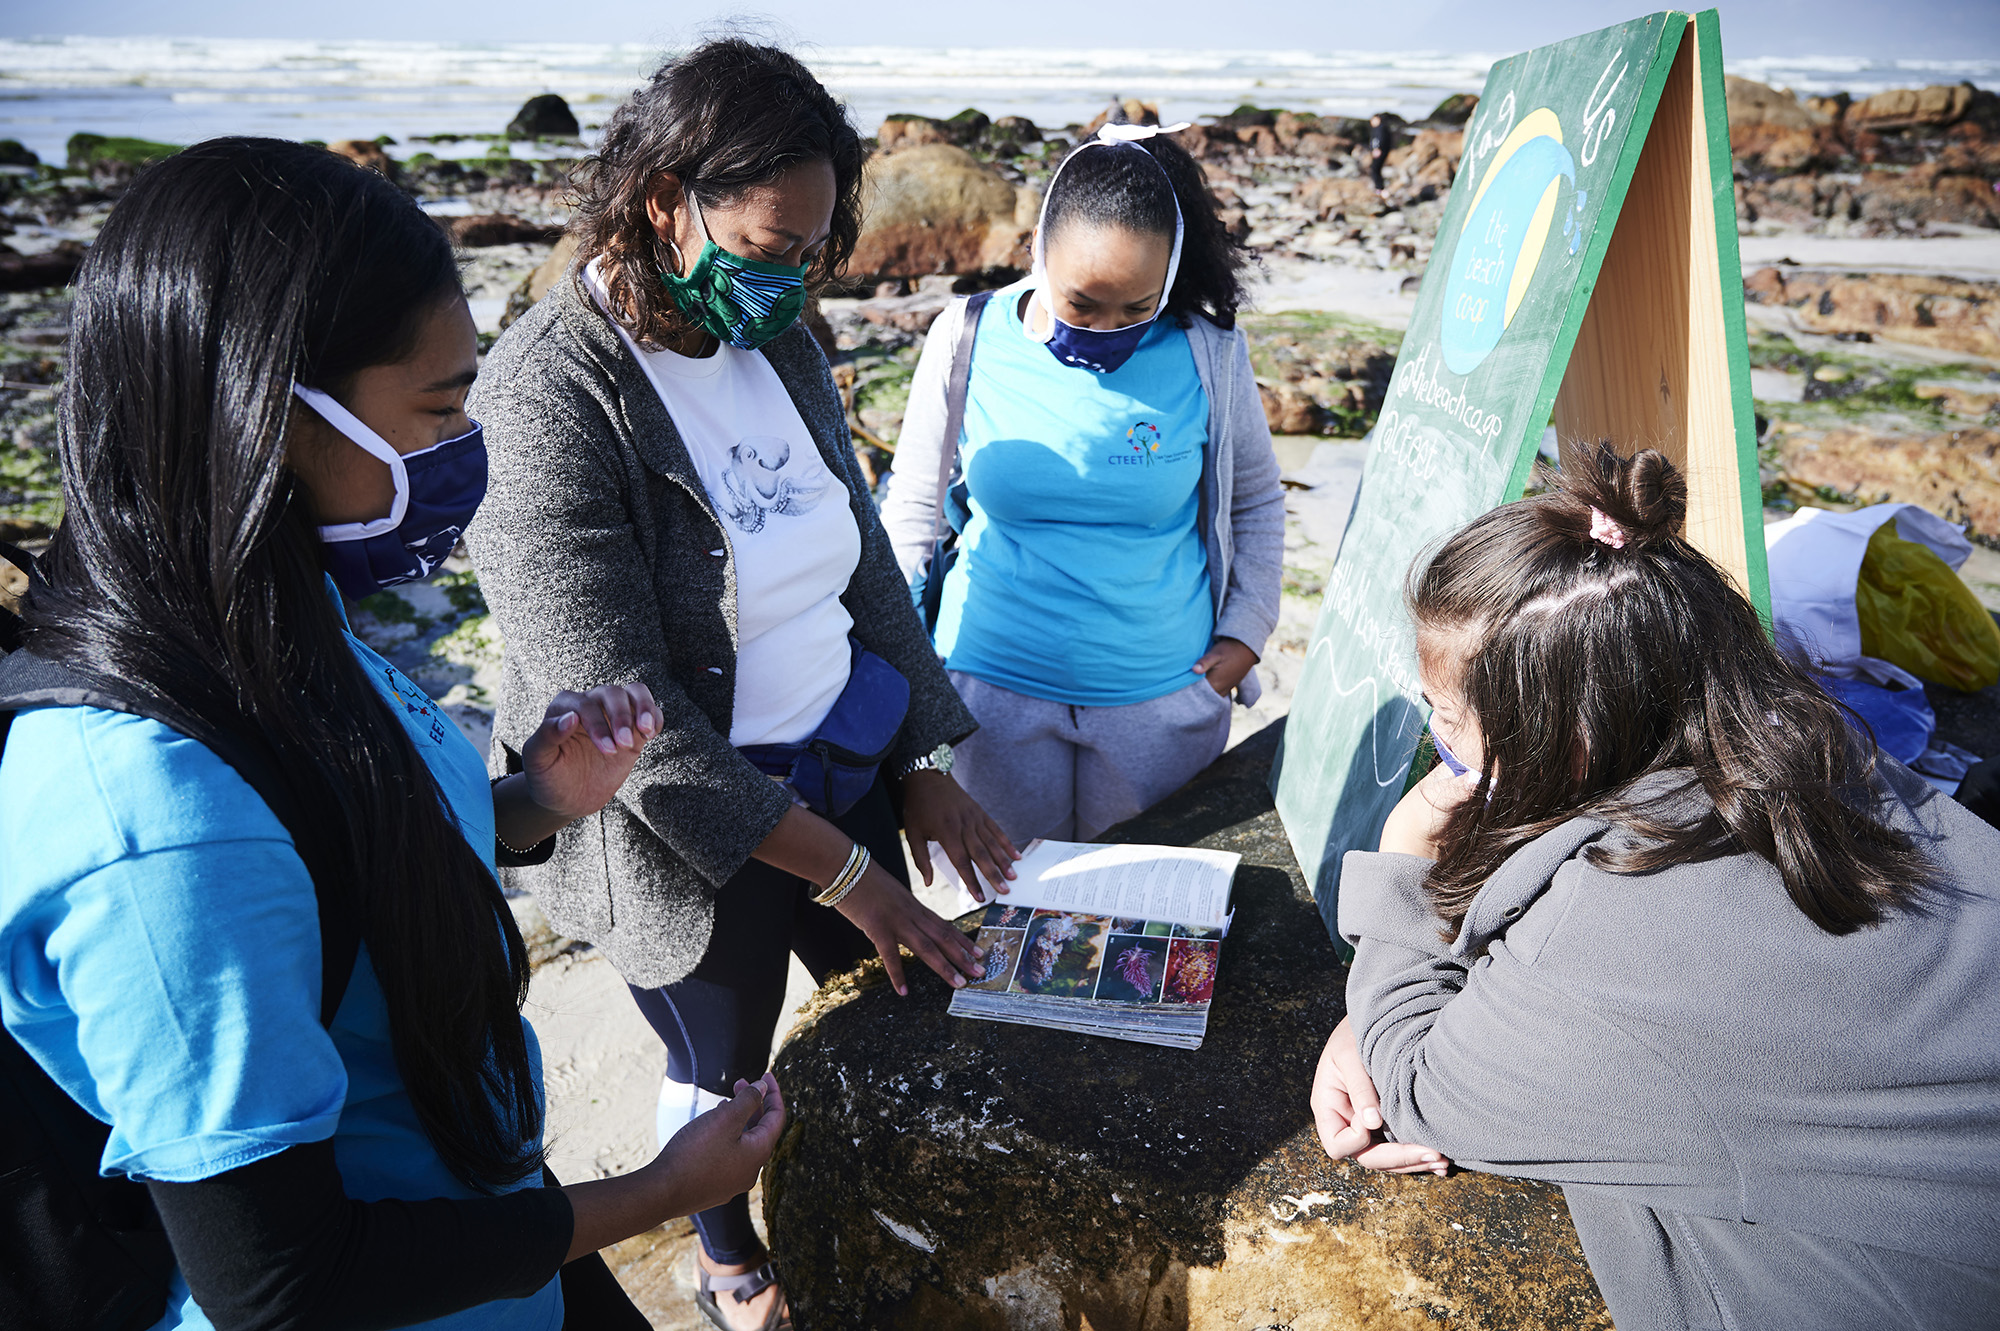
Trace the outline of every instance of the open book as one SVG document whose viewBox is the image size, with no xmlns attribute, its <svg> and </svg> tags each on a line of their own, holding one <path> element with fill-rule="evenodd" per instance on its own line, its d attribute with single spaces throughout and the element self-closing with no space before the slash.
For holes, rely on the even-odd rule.
<svg viewBox="0 0 2000 1331">
<path fill-rule="evenodd" d="M 956 1015 L 1191 1049 L 1198 1048 L 1205 1033 L 1221 946 L 1230 921 L 1229 891 L 1240 856 L 1230 852 L 1176 847 L 1035 841 L 1016 865 L 1017 878 L 1003 896 L 987 890 L 977 943 L 985 952 L 986 978 L 955 993 L 949 1011 Z M 967 911 L 983 908 L 960 881 L 960 903 Z M 933 852 L 933 864 L 956 881 L 943 855 Z"/>
</svg>

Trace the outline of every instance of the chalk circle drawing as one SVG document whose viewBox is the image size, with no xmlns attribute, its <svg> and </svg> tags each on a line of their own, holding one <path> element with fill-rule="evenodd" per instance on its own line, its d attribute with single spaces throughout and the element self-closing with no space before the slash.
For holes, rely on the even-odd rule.
<svg viewBox="0 0 2000 1331">
<path fill-rule="evenodd" d="M 1482 176 L 1455 249 L 1445 289 L 1440 345 L 1445 365 L 1457 375 L 1469 374 L 1489 356 L 1515 315 L 1537 269 L 1565 180 L 1574 189 L 1577 165 L 1562 141 L 1561 123 L 1552 111 L 1542 107 L 1521 118 L 1498 148 Z M 1563 233 L 1571 238 L 1569 252 L 1575 255 L 1582 234 L 1578 218 L 1566 217 Z"/>
</svg>

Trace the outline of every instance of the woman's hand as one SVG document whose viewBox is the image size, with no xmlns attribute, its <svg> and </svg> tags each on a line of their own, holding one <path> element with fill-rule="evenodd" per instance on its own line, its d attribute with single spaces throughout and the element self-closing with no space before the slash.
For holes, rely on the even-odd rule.
<svg viewBox="0 0 2000 1331">
<path fill-rule="evenodd" d="M 1435 1150 L 1414 1144 L 1377 1139 L 1383 1124 L 1377 1093 L 1361 1059 L 1350 1021 L 1344 1017 L 1324 1045 L 1309 1099 L 1319 1135 L 1326 1152 L 1334 1158 L 1351 1157 L 1368 1169 L 1405 1174 L 1429 1172 L 1444 1176 L 1451 1163 Z"/>
<path fill-rule="evenodd" d="M 564 823 L 599 811 L 617 792 L 634 766 L 645 743 L 660 729 L 660 713 L 647 686 L 638 683 L 600 686 L 584 694 L 559 692 L 546 708 L 544 720 L 523 746 L 522 759 L 530 800 Z"/>
<path fill-rule="evenodd" d="M 1231 638 L 1222 637 L 1215 640 L 1209 650 L 1191 667 L 1194 673 L 1201 674 L 1216 692 L 1225 697 L 1232 693 L 1258 661 L 1258 657 L 1246 644 Z"/>
<path fill-rule="evenodd" d="M 1011 866 L 1021 856 L 994 820 L 950 775 L 934 770 L 919 770 L 902 779 L 905 831 L 913 862 L 927 887 L 934 880 L 929 843 L 938 843 L 970 892 L 981 901 L 992 899 L 981 892 L 982 881 L 1006 893 L 1005 882 L 1017 876 Z"/>
<path fill-rule="evenodd" d="M 877 948 L 893 987 L 900 996 L 908 996 L 900 949 L 904 945 L 955 989 L 984 977 L 983 954 L 963 933 L 918 901 L 913 893 L 877 863 L 871 863 L 861 879 L 835 908 L 862 931 Z"/>
<path fill-rule="evenodd" d="M 1454 776 L 1441 762 L 1402 797 L 1385 822 L 1378 849 L 1383 852 L 1400 853 L 1433 860 L 1438 858 L 1437 840 L 1450 813 L 1476 789 L 1476 781 Z"/>
</svg>

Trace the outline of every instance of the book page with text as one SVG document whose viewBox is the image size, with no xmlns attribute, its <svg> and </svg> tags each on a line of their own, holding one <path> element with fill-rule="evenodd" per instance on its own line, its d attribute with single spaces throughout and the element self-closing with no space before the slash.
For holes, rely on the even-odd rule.
<svg viewBox="0 0 2000 1331">
<path fill-rule="evenodd" d="M 1010 905 L 1115 917 L 1162 921 L 1205 928 L 1224 928 L 1228 918 L 1231 881 L 1242 856 L 1234 852 L 1153 845 L 1108 845 L 1039 840 L 1031 843 L 1015 867 L 1018 876 L 1000 896 L 982 887 L 983 900 L 971 893 L 935 843 L 931 847 L 933 870 L 958 889 L 958 914 L 966 913 L 994 900 Z"/>
</svg>

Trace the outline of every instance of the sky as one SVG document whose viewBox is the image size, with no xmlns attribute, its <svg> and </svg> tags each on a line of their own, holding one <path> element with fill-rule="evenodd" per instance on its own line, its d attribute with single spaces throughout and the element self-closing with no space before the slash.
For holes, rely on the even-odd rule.
<svg viewBox="0 0 2000 1331">
<path fill-rule="evenodd" d="M 717 20 L 748 16 L 759 31 L 787 41 L 829 45 L 987 46 L 1359 50 L 1519 51 L 1649 12 L 1591 0 L 1549 0 L 1511 4 L 1480 0 L 1287 0 L 1151 0 L 1079 5 L 1072 0 L 1013 0 L 1007 6 L 919 3 L 909 0 L 765 0 L 749 7 L 707 3 L 669 5 L 657 0 L 598 0 L 557 20 L 545 0 L 486 0 L 474 6 L 440 0 L 344 0 L 339 4 L 276 4 L 263 0 L 10 0 L 0 8 L 0 36 L 163 36 L 526 41 L 638 41 L 669 47 L 700 36 Z M 1740 0 L 1719 5 L 1725 49 L 1734 56 L 1869 55 L 1924 59 L 2000 59 L 2000 0 Z"/>
</svg>

